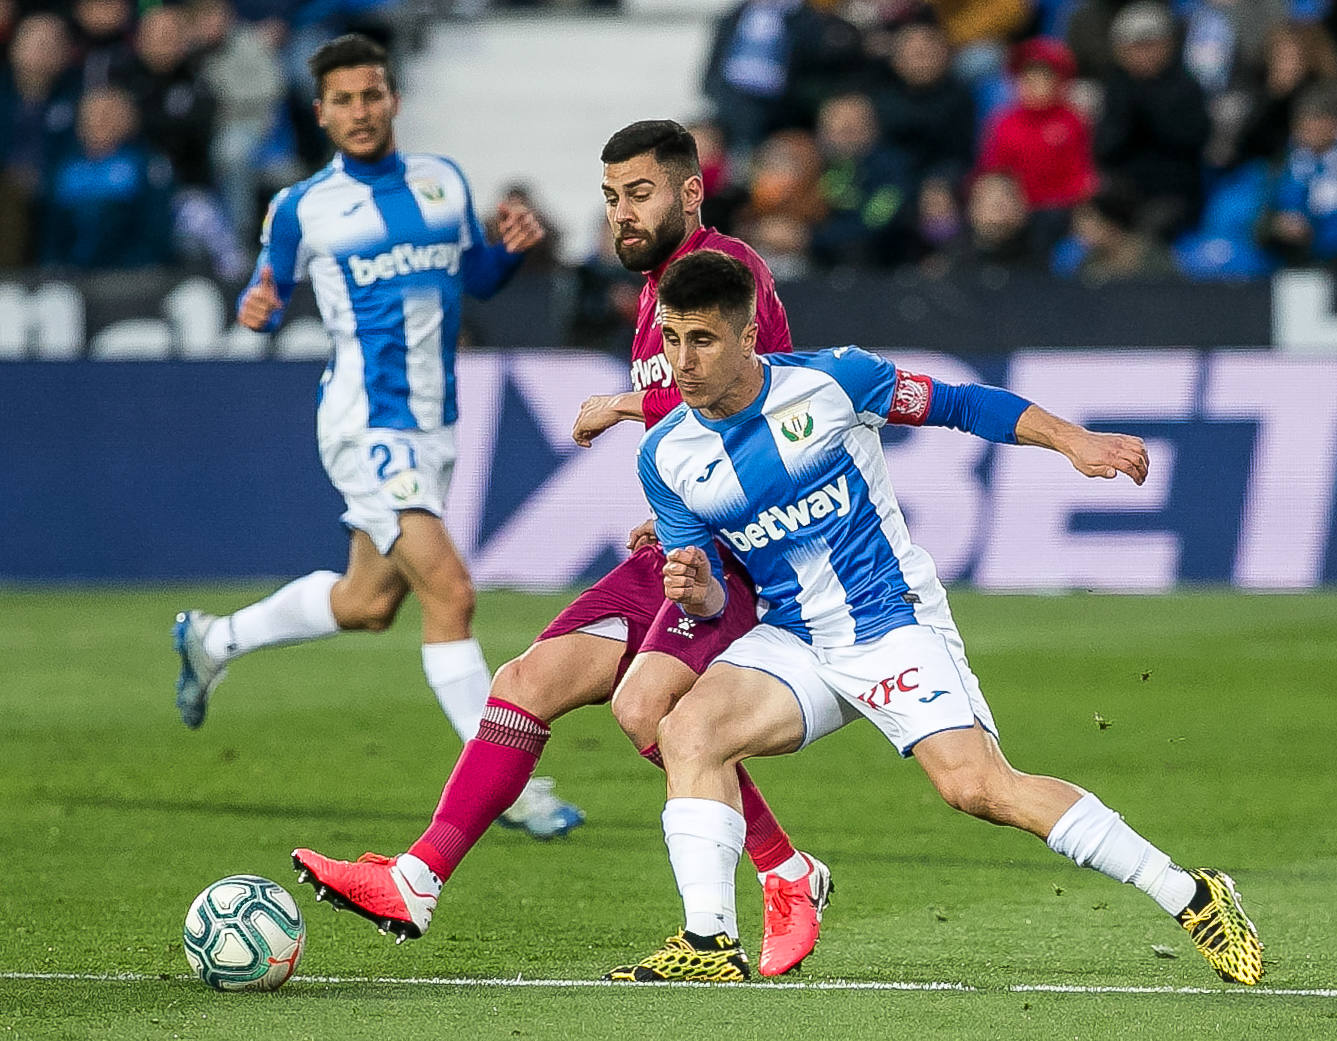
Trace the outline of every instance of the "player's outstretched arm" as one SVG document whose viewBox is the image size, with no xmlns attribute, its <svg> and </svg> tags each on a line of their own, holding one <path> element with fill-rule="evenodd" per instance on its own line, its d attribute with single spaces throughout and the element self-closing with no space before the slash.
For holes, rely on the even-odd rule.
<svg viewBox="0 0 1337 1041">
<path fill-rule="evenodd" d="M 595 395 L 588 398 L 582 403 L 572 431 L 573 440 L 581 447 L 590 447 L 594 438 L 618 423 L 628 420 L 644 421 L 643 402 L 645 392 L 640 391 L 609 395 Z"/>
<path fill-rule="evenodd" d="M 725 607 L 726 593 L 720 581 L 713 575 L 709 558 L 700 546 L 690 546 L 685 548 L 672 550 L 666 554 L 666 562 L 663 572 L 666 598 L 678 602 L 686 613 L 698 617 L 710 618 L 718 615 Z"/>
<path fill-rule="evenodd" d="M 1020 445 L 1036 445 L 1058 451 L 1067 457 L 1078 471 L 1087 476 L 1113 479 L 1120 473 L 1127 474 L 1138 486 L 1143 484 L 1149 472 L 1149 458 L 1145 444 L 1141 438 L 1127 434 L 1093 432 L 1058 417 L 1032 403 L 1021 415 L 1016 424 L 1016 443 Z"/>
</svg>

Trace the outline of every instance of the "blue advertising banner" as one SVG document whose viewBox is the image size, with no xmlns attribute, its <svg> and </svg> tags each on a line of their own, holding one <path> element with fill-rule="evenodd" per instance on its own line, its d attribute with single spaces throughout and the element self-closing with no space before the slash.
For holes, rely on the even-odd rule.
<svg viewBox="0 0 1337 1041">
<path fill-rule="evenodd" d="M 1034 351 L 974 358 L 898 351 L 897 365 L 954 382 L 981 381 L 1003 385 L 1077 422 L 1146 437 L 1153 461 L 1148 484 L 1084 479 L 1052 452 L 994 446 L 951 430 L 890 428 L 883 437 L 888 464 L 913 536 L 935 556 L 943 580 L 997 590 L 1093 589 L 1148 592 L 1186 583 L 1227 583 L 1250 589 L 1305 588 L 1337 580 L 1337 360 L 1290 358 L 1266 351 Z M 285 576 L 342 563 L 347 539 L 337 523 L 343 505 L 321 470 L 314 443 L 314 400 L 320 365 L 300 362 L 81 362 L 0 364 L 0 581 L 142 581 Z M 445 516 L 481 587 L 564 588 L 600 572 L 621 556 L 627 531 L 647 515 L 632 462 L 640 431 L 625 423 L 583 450 L 570 441 L 570 425 L 584 396 L 626 388 L 626 367 L 605 355 L 565 352 L 468 353 L 460 358 L 460 454 Z"/>
</svg>

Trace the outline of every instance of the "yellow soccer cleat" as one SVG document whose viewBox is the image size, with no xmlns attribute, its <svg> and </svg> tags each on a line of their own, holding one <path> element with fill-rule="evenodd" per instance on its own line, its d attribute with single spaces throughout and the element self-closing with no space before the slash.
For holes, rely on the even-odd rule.
<svg viewBox="0 0 1337 1041">
<path fill-rule="evenodd" d="M 1249 985 L 1257 984 L 1263 975 L 1262 948 L 1255 926 L 1245 913 L 1233 881 L 1228 875 L 1213 869 L 1186 869 L 1198 884 L 1198 893 L 1188 907 L 1177 917 L 1197 948 L 1224 981 Z"/>
<path fill-rule="evenodd" d="M 667 939 L 665 946 L 634 965 L 616 967 L 601 978 L 606 980 L 636 982 L 694 981 L 699 982 L 742 982 L 751 977 L 748 960 L 739 940 L 722 933 L 707 938 L 682 930 Z"/>
</svg>

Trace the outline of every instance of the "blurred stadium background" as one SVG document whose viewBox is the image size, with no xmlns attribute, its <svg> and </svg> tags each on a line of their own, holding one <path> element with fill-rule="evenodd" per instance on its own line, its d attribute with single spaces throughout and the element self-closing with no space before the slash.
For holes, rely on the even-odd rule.
<svg viewBox="0 0 1337 1041">
<path fill-rule="evenodd" d="M 1327 1025 L 1333 980 L 1330 728 L 1337 579 L 1337 311 L 1330 262 L 1337 253 L 1337 10 L 1326 0 L 750 0 L 492 3 L 487 0 L 190 0 L 0 0 L 0 760 L 0 848 L 28 853 L 0 910 L 0 1023 L 21 1037 L 274 1036 L 439 1036 L 442 1023 L 477 1036 L 681 1037 L 686 1023 L 738 1037 L 810 1037 L 816 1008 L 831 1038 L 907 1031 L 926 1037 L 1323 1037 Z M 180 974 L 179 917 L 205 882 L 237 869 L 288 879 L 286 851 L 298 842 L 351 855 L 416 836 L 456 748 L 421 682 L 413 608 L 391 633 L 257 656 L 238 665 L 211 724 L 187 736 L 172 709 L 171 614 L 189 604 L 235 608 L 282 578 L 343 563 L 347 543 L 314 447 L 314 399 L 328 344 L 305 289 L 272 339 L 237 327 L 233 315 L 267 197 L 327 160 L 310 116 L 304 56 L 350 27 L 391 42 L 404 94 L 399 144 L 457 158 L 485 214 L 511 192 L 533 201 L 552 236 L 497 299 L 469 307 L 459 365 L 462 452 L 446 518 L 481 587 L 479 634 L 493 666 L 520 651 L 581 580 L 606 569 L 646 510 L 631 469 L 637 432 L 625 424 L 580 451 L 568 431 L 585 395 L 624 389 L 637 279 L 615 263 L 602 225 L 598 149 L 626 121 L 669 115 L 694 125 L 705 161 L 710 223 L 749 239 L 775 268 L 800 348 L 856 342 L 944 378 L 1002 384 L 1078 421 L 1146 436 L 1154 463 L 1149 485 L 1078 481 L 1061 460 L 932 430 L 888 431 L 884 446 L 911 528 L 956 589 L 1076 596 L 958 595 L 957 614 L 1018 762 L 1081 778 L 1194 862 L 1218 858 L 1238 873 L 1270 948 L 1272 998 L 1020 995 L 1012 986 L 1216 987 L 1196 956 L 1152 950 L 1180 939 L 1140 899 L 1056 863 L 1043 848 L 954 817 L 868 733 L 849 728 L 823 754 L 757 765 L 796 830 L 840 859 L 841 886 L 814 978 L 976 984 L 983 994 L 653 993 L 386 990 L 377 976 L 591 977 L 670 929 L 677 906 L 656 829 L 663 782 L 635 764 L 606 712 L 564 719 L 544 761 L 592 821 L 561 847 L 491 835 L 453 880 L 448 925 L 392 954 L 343 918 L 312 912 L 307 970 L 346 982 L 289 986 L 275 1003 L 219 1003 Z M 876 828 L 851 828 L 829 793 L 856 790 L 893 809 Z M 543 879 L 552 900 L 521 896 L 515 879 Z"/>
<path fill-rule="evenodd" d="M 1154 481 L 1144 492 L 1070 482 L 1055 463 L 930 433 L 888 434 L 887 448 L 912 524 L 950 581 L 994 589 L 1167 589 L 1186 582 L 1291 590 L 1337 581 L 1337 320 L 1327 259 L 1337 247 L 1337 11 L 1321 0 L 1180 0 L 1168 5 L 1097 0 L 789 0 L 500 4 L 419 0 L 214 0 L 133 6 L 128 0 L 0 0 L 0 201 L 0 435 L 0 579 L 25 581 L 210 579 L 284 576 L 341 559 L 344 541 L 310 435 L 315 380 L 328 347 L 305 290 L 284 328 L 271 339 L 236 326 L 232 313 L 268 195 L 326 161 L 302 60 L 324 39 L 356 27 L 393 43 L 404 94 L 400 146 L 453 155 L 470 175 L 482 213 L 513 192 L 538 206 L 552 237 L 499 298 L 470 308 L 460 364 L 465 447 L 449 518 L 482 584 L 562 588 L 604 568 L 644 509 L 628 469 L 635 432 L 622 428 L 583 453 L 566 436 L 581 397 L 622 387 L 636 281 L 615 263 L 602 222 L 597 152 L 610 131 L 635 118 L 672 115 L 694 125 L 705 160 L 710 223 L 748 238 L 778 271 L 798 346 L 856 342 L 949 377 L 999 382 L 1085 422 L 1114 424 L 1154 439 Z"/>
</svg>

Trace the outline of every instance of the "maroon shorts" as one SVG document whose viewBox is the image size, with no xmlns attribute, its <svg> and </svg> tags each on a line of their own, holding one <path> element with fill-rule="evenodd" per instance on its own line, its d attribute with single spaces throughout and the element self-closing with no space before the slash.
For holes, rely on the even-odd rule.
<svg viewBox="0 0 1337 1041">
<path fill-rule="evenodd" d="M 699 675 L 731 643 L 756 625 L 756 596 L 751 578 L 730 554 L 722 552 L 728 601 L 724 613 L 714 620 L 704 621 L 686 616 L 677 604 L 664 598 L 662 573 L 666 558 L 658 544 L 639 549 L 569 604 L 538 637 L 539 641 L 576 632 L 605 618 L 622 617 L 627 625 L 626 649 L 619 663 L 613 687 L 619 682 L 635 656 L 642 651 L 656 651 L 673 656 Z"/>
</svg>

